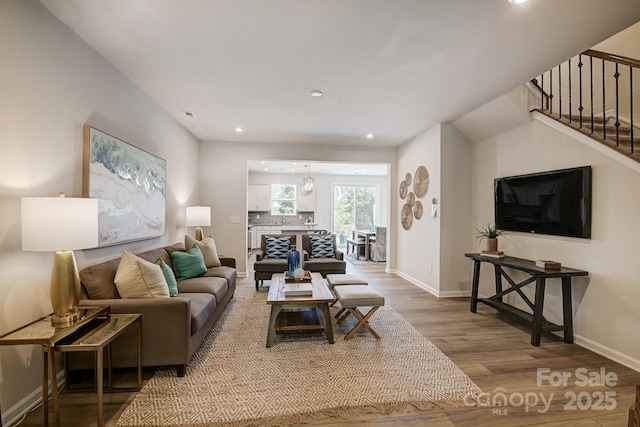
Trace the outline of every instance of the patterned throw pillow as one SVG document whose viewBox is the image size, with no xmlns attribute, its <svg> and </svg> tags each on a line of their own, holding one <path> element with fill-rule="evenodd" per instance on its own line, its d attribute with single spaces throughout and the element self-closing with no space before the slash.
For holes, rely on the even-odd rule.
<svg viewBox="0 0 640 427">
<path fill-rule="evenodd" d="M 309 236 L 311 245 L 312 253 L 311 258 L 335 258 L 334 243 L 334 235 L 326 235 L 324 236 Z"/>
<path fill-rule="evenodd" d="M 277 238 L 269 236 L 266 236 L 266 251 L 265 258 L 271 258 L 286 259 L 287 255 L 290 245 L 290 237 L 285 237 Z"/>
</svg>

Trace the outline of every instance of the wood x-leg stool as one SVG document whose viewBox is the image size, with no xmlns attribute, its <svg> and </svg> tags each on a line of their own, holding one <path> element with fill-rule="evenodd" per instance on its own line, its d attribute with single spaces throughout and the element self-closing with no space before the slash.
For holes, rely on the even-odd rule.
<svg viewBox="0 0 640 427">
<path fill-rule="evenodd" d="M 359 322 L 345 335 L 345 340 L 350 339 L 360 328 L 364 327 L 368 330 L 379 340 L 380 337 L 371 326 L 367 320 L 377 311 L 379 307 L 384 305 L 384 297 L 374 289 L 368 286 L 356 285 L 345 285 L 334 288 L 336 296 L 342 307 L 345 311 L 336 323 L 341 324 L 349 315 L 353 315 Z M 365 314 L 357 307 L 371 307 L 371 309 Z"/>
<path fill-rule="evenodd" d="M 354 274 L 327 274 L 326 277 L 327 282 L 331 290 L 334 291 L 335 296 L 335 287 L 339 286 L 352 285 L 363 285 L 367 287 L 368 283 Z M 335 316 L 336 319 L 345 311 L 344 306 Z M 329 306 L 334 306 L 338 300 L 337 296 Z"/>
</svg>

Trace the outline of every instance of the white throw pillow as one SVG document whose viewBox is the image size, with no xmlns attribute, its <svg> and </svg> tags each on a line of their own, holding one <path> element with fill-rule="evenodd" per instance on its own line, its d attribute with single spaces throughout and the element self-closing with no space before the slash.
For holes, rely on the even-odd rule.
<svg viewBox="0 0 640 427">
<path fill-rule="evenodd" d="M 115 277 L 115 284 L 121 297 L 124 298 L 137 298 L 170 297 L 169 288 L 160 266 L 136 256 L 124 250 Z"/>
<path fill-rule="evenodd" d="M 188 235 L 185 235 L 185 246 L 187 251 L 191 250 L 195 244 L 197 245 L 202 253 L 205 263 L 206 267 L 209 268 L 220 266 L 222 265 L 219 259 L 215 242 L 212 237 L 206 237 L 201 242 Z"/>
</svg>

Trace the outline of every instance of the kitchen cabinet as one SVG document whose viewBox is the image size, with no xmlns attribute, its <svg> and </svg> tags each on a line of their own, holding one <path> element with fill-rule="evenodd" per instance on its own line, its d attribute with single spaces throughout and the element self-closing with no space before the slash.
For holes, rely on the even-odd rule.
<svg viewBox="0 0 640 427">
<path fill-rule="evenodd" d="M 315 190 L 306 196 L 299 193 L 297 197 L 297 208 L 298 212 L 311 212 L 315 211 Z"/>
<path fill-rule="evenodd" d="M 281 234 L 282 226 L 268 225 L 261 225 L 252 227 L 252 240 L 253 238 L 252 247 L 255 248 L 260 248 L 261 241 L 263 235 L 277 234 Z"/>
<path fill-rule="evenodd" d="M 252 184 L 248 186 L 248 211 L 262 212 L 270 210 L 271 195 L 270 197 L 270 185 L 266 184 Z"/>
</svg>

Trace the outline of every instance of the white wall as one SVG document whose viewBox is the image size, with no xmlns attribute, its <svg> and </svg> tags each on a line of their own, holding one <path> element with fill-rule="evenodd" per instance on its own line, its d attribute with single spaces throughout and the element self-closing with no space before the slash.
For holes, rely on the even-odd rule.
<svg viewBox="0 0 640 427">
<path fill-rule="evenodd" d="M 441 199 L 439 203 L 441 211 L 440 247 L 441 253 L 440 268 L 441 274 L 439 286 L 439 297 L 457 297 L 470 295 L 471 283 L 471 277 L 465 273 L 468 260 L 463 254 L 474 248 L 469 246 L 468 235 L 471 225 L 472 161 L 472 144 L 452 124 L 442 124 L 441 135 L 442 139 L 441 150 Z"/>
<path fill-rule="evenodd" d="M 136 86 L 108 63 L 36 1 L 4 0 L 0 4 L 0 51 L 0 145 L 2 166 L 0 175 L 0 335 L 10 331 L 51 312 L 48 283 L 54 254 L 21 252 L 20 198 L 26 196 L 55 196 L 60 190 L 73 197 L 81 197 L 82 169 L 82 130 L 84 124 L 89 124 L 167 160 L 166 236 L 159 238 L 108 248 L 75 252 L 79 267 L 119 256 L 124 248 L 135 252 L 176 242 L 184 238 L 184 205 L 198 203 L 198 160 L 199 142 Z M 41 397 L 39 390 L 42 376 L 40 348 L 35 346 L 0 346 L 0 400 L 4 423 L 8 422 Z"/>
<path fill-rule="evenodd" d="M 471 144 L 464 135 L 448 122 L 432 128 L 400 147 L 398 155 L 398 182 L 402 181 L 407 173 L 414 175 L 417 167 L 421 165 L 426 167 L 429 173 L 429 188 L 427 193 L 421 200 L 424 206 L 424 214 L 421 220 L 414 220 L 410 230 L 404 230 L 401 225 L 401 218 L 397 217 L 398 231 L 396 242 L 398 254 L 397 271 L 399 275 L 439 297 L 457 297 L 470 295 L 470 277 L 466 273 L 466 259 L 463 254 L 469 251 L 469 230 L 471 226 Z M 394 189 L 391 196 L 398 201 L 398 213 L 404 203 L 400 198 L 398 191 Z M 430 216 L 433 197 L 437 203 L 437 213 L 435 217 Z"/>
<path fill-rule="evenodd" d="M 400 147 L 398 153 L 398 166 L 396 174 L 397 184 L 392 190 L 391 199 L 396 201 L 396 221 L 397 273 L 411 282 L 428 290 L 438 296 L 441 280 L 441 269 L 440 256 L 442 215 L 449 215 L 438 206 L 439 211 L 435 218 L 430 217 L 431 199 L 436 198 L 440 203 L 442 199 L 441 192 L 441 149 L 442 125 L 437 125 Z M 429 174 L 429 187 L 427 193 L 421 201 L 424 205 L 424 214 L 421 220 L 413 220 L 412 227 L 406 231 L 401 224 L 400 211 L 405 202 L 399 196 L 399 183 L 404 180 L 406 174 L 410 172 L 412 179 L 418 166 L 425 166 Z"/>
<path fill-rule="evenodd" d="M 239 274 L 246 274 L 246 223 L 248 175 L 247 160 L 297 160 L 345 162 L 386 163 L 390 165 L 389 188 L 395 188 L 395 167 L 396 151 L 392 148 L 385 148 L 311 145 L 293 144 L 266 144 L 210 141 L 201 143 L 200 194 L 200 204 L 212 206 L 212 226 L 205 230 L 205 234 L 213 233 L 219 252 L 236 258 Z M 389 207 L 388 219 L 392 229 L 395 223 L 393 200 Z M 321 214 L 317 221 L 325 221 L 326 214 Z M 393 252 L 388 257 L 393 261 Z M 318 193 L 316 203 L 322 195 Z M 234 223 L 235 217 L 240 221 Z M 391 229 L 390 234 L 397 232 Z"/>
<path fill-rule="evenodd" d="M 581 143 L 574 137 L 536 120 L 528 124 L 473 145 L 473 227 L 493 222 L 493 179 L 499 177 L 587 165 L 593 167 L 592 218 L 592 239 L 584 239 L 512 233 L 500 239 L 500 249 L 510 255 L 530 259 L 551 259 L 559 261 L 565 266 L 589 271 L 589 278 L 573 278 L 573 293 L 575 342 L 640 371 L 640 342 L 636 339 L 640 317 L 640 287 L 638 283 L 637 243 L 640 239 L 640 226 L 634 215 L 640 211 L 640 168 L 631 169 L 594 149 Z M 548 280 L 544 314 L 551 322 L 562 323 L 560 280 Z M 493 279 L 492 269 L 487 268 L 482 270 L 480 294 L 492 295 Z M 467 270 L 470 278 L 472 268 L 470 261 Z M 473 235 L 469 235 L 470 244 L 474 244 Z M 532 290 L 525 287 L 525 291 L 530 295 Z"/>
</svg>

